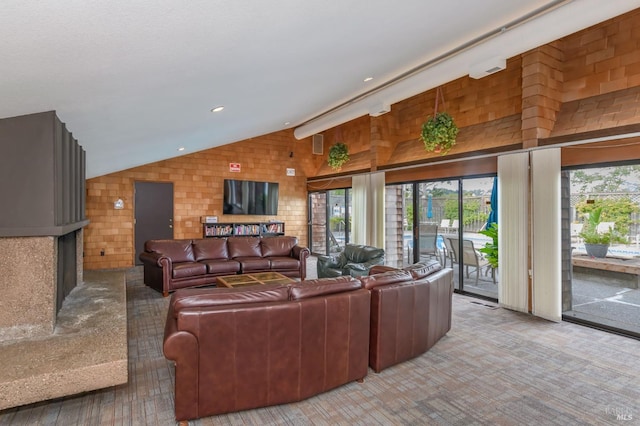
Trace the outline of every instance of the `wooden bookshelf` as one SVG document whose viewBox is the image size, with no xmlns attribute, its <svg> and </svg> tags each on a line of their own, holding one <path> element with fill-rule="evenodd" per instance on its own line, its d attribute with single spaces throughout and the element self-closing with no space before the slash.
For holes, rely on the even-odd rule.
<svg viewBox="0 0 640 426">
<path fill-rule="evenodd" d="M 203 223 L 203 238 L 245 236 L 255 236 L 259 237 L 266 236 L 284 235 L 285 231 L 285 226 L 284 222 L 237 222 L 233 223 Z"/>
</svg>

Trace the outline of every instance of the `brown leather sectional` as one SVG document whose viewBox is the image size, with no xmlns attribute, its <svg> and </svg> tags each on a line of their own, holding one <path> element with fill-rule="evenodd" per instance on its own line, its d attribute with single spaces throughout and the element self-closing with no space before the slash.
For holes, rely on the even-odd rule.
<svg viewBox="0 0 640 426">
<path fill-rule="evenodd" d="M 427 351 L 451 329 L 451 312 L 453 288 L 453 269 L 443 268 L 436 260 L 426 264 L 417 264 L 402 270 L 380 266 L 373 267 L 371 275 L 360 278 L 365 288 L 371 291 L 370 345 L 369 358 L 369 365 L 377 373 L 386 368 L 418 356 Z"/>
<path fill-rule="evenodd" d="M 375 372 L 420 355 L 433 346 L 451 327 L 451 307 L 453 287 L 453 269 L 445 269 L 436 262 L 403 270 L 377 266 L 372 271 L 373 275 L 356 279 L 348 276 L 304 281 L 287 285 L 272 284 L 232 289 L 223 288 L 178 290 L 172 295 L 164 334 L 164 355 L 175 362 L 175 409 L 177 421 L 302 400 L 366 376 L 369 365 Z"/>
<path fill-rule="evenodd" d="M 298 401 L 350 382 L 366 377 L 369 337 L 370 292 L 361 288 L 361 282 L 351 277 L 340 278 L 307 281 L 293 286 L 271 284 L 234 289 L 225 288 L 178 290 L 172 295 L 164 335 L 164 355 L 175 362 L 175 414 L 178 421 L 266 406 Z"/>
<path fill-rule="evenodd" d="M 195 287 L 215 284 L 218 276 L 246 273 L 275 271 L 290 277 L 295 277 L 304 280 L 306 276 L 306 262 L 309 255 L 308 248 L 298 245 L 298 238 L 291 236 L 274 236 L 270 237 L 240 237 L 170 240 L 150 240 L 145 242 L 145 250 L 139 257 L 144 266 L 144 283 L 160 292 L 166 297 L 171 292 L 181 288 Z"/>
</svg>

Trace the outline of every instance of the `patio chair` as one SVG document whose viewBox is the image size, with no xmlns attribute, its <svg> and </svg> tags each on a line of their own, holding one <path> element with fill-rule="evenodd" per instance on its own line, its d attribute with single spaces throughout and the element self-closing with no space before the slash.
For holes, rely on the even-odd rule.
<svg viewBox="0 0 640 426">
<path fill-rule="evenodd" d="M 458 232 L 459 224 L 459 220 L 455 219 L 457 220 L 453 220 L 450 226 L 450 232 L 452 233 L 456 233 Z"/>
<path fill-rule="evenodd" d="M 444 243 L 443 266 L 446 267 L 447 265 L 447 259 L 449 259 L 450 263 L 450 267 L 453 268 L 453 264 L 458 262 L 450 240 L 451 239 L 446 237 L 442 239 Z"/>
<path fill-rule="evenodd" d="M 583 228 L 583 224 L 581 223 L 571 223 L 571 236 L 572 242 L 580 243 L 581 239 L 579 234 L 581 233 Z"/>
<path fill-rule="evenodd" d="M 330 243 L 330 253 L 339 252 L 340 252 L 344 249 L 343 248 L 335 237 L 333 233 L 329 229 Z"/>
<path fill-rule="evenodd" d="M 424 224 L 419 224 L 419 248 L 420 256 L 427 256 L 434 257 L 440 262 L 440 254 L 439 250 L 437 246 L 438 232 L 438 225 Z"/>
<path fill-rule="evenodd" d="M 597 226 L 596 232 L 600 234 L 603 234 L 614 230 L 615 226 L 615 222 L 600 222 Z"/>
<path fill-rule="evenodd" d="M 469 278 L 470 272 L 476 272 L 476 277 L 475 284 L 478 285 L 479 277 L 483 269 L 491 268 L 489 262 L 476 250 L 472 241 L 470 240 L 463 240 L 463 253 L 462 260 L 465 267 L 466 277 Z M 454 254 L 454 258 L 458 263 L 460 258 L 459 253 L 459 238 L 449 238 L 450 244 Z M 492 274 L 494 284 L 495 282 L 495 275 Z M 475 268 L 471 271 L 470 268 Z"/>
<path fill-rule="evenodd" d="M 444 230 L 444 232 L 448 232 L 447 231 L 450 226 L 450 220 L 448 219 L 442 219 L 440 224 L 440 228 Z"/>
</svg>

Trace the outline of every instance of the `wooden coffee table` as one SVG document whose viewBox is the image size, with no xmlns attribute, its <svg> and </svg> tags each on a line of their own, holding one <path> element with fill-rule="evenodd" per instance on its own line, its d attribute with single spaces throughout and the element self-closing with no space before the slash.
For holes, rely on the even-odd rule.
<svg viewBox="0 0 640 426">
<path fill-rule="evenodd" d="M 294 280 L 284 275 L 277 272 L 260 272 L 256 273 L 224 276 L 217 277 L 217 282 L 228 288 L 232 288 L 244 286 L 260 285 L 273 283 L 286 284 L 294 281 Z"/>
</svg>

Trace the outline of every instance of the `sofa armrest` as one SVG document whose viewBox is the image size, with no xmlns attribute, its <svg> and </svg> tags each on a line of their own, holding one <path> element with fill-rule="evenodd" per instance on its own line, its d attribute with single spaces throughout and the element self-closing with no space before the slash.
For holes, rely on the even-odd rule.
<svg viewBox="0 0 640 426">
<path fill-rule="evenodd" d="M 349 275 L 356 277 L 359 276 L 367 275 L 369 270 L 363 263 L 348 263 L 342 268 L 349 271 Z"/>
<path fill-rule="evenodd" d="M 356 263 L 349 262 L 342 268 L 350 270 L 350 275 L 357 276 L 368 275 L 371 268 L 377 265 L 381 265 L 384 261 L 384 258 L 380 257 L 366 262 Z M 353 273 L 351 272 L 355 272 L 355 275 Z"/>
<path fill-rule="evenodd" d="M 165 255 L 155 252 L 142 252 L 139 257 L 144 266 L 144 280 L 145 284 L 163 293 L 163 296 L 168 296 L 170 290 L 174 290 L 169 286 L 172 278 L 172 260 Z"/>
<path fill-rule="evenodd" d="M 300 279 L 302 280 L 306 279 L 307 269 L 307 261 L 310 256 L 310 250 L 306 247 L 295 245 L 292 249 L 292 256 L 298 260 L 300 264 Z"/>
<path fill-rule="evenodd" d="M 174 318 L 173 307 L 169 307 L 165 326 L 163 344 L 163 352 L 166 358 L 175 362 L 175 394 L 180 394 L 184 398 L 176 399 L 175 412 L 176 419 L 185 419 L 190 418 L 192 413 L 197 413 L 198 407 L 198 367 L 194 368 L 198 363 L 199 352 L 198 341 L 195 335 L 186 331 L 180 331 L 178 328 L 178 321 Z"/>
<path fill-rule="evenodd" d="M 160 253 L 154 252 L 144 252 L 139 255 L 139 259 L 144 263 L 142 264 L 154 265 L 159 267 L 163 267 L 165 265 L 170 268 L 172 266 L 172 262 L 170 258 Z"/>
<path fill-rule="evenodd" d="M 372 269 L 370 268 L 376 265 L 382 265 L 384 262 L 384 257 L 379 257 L 375 258 L 366 262 L 361 263 L 367 270 Z"/>
<path fill-rule="evenodd" d="M 308 248 L 303 246 L 295 245 L 292 249 L 292 257 L 298 260 L 303 260 L 307 259 L 310 255 L 310 252 Z"/>
<path fill-rule="evenodd" d="M 319 255 L 317 258 L 317 262 L 324 267 L 329 268 L 341 268 L 343 267 L 342 258 L 341 256 L 333 256 Z"/>
</svg>

